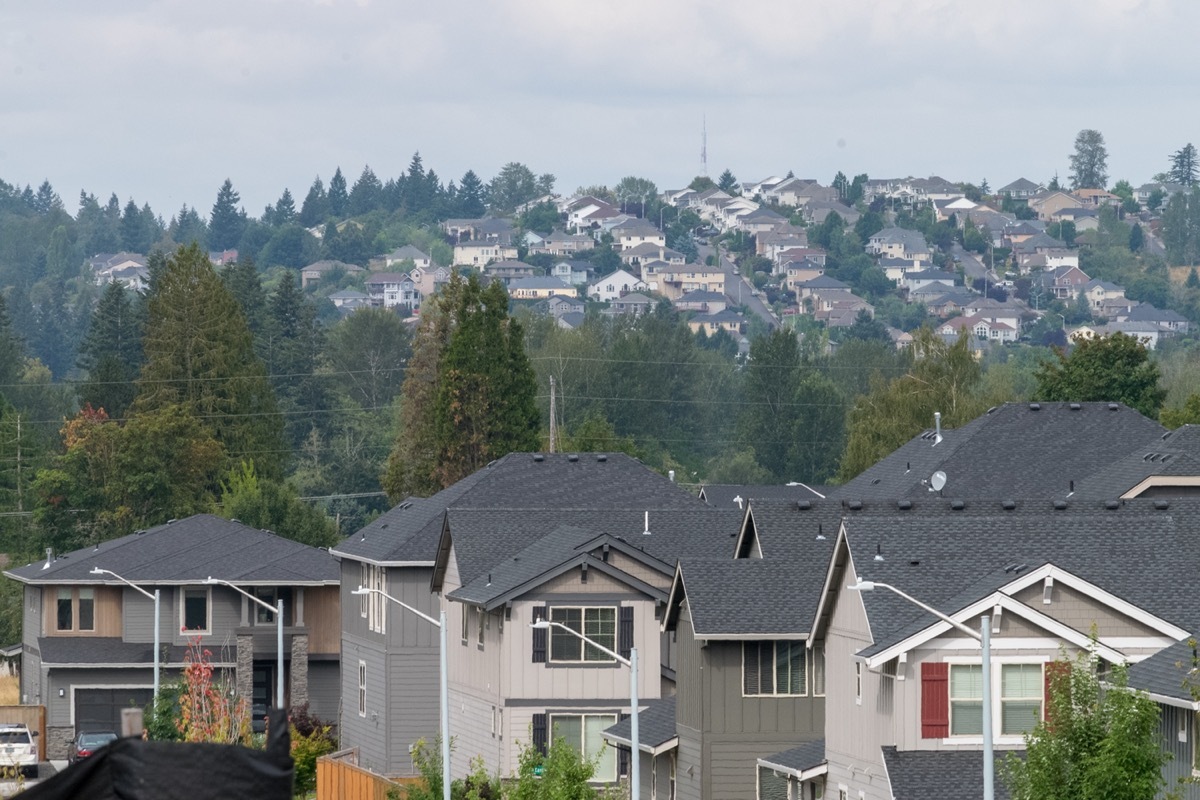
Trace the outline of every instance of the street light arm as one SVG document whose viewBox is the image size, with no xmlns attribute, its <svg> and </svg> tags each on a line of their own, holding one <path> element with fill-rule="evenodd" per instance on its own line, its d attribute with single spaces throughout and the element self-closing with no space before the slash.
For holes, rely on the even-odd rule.
<svg viewBox="0 0 1200 800">
<path fill-rule="evenodd" d="M 379 589 L 360 586 L 357 590 L 352 590 L 350 594 L 359 596 L 374 593 L 378 594 L 390 601 L 417 615 L 435 626 L 440 628 L 441 624 L 438 620 L 401 601 L 385 592 Z"/>
<path fill-rule="evenodd" d="M 874 581 L 864 581 L 860 579 L 859 584 L 850 585 L 846 588 L 857 591 L 868 591 L 872 588 L 878 587 L 887 589 L 906 600 L 970 636 L 978 641 L 982 641 L 982 634 L 974 630 L 962 623 L 891 585 L 886 583 Z"/>
<path fill-rule="evenodd" d="M 277 607 L 270 604 L 257 597 L 232 583 L 221 579 L 215 579 L 210 576 L 203 583 L 213 585 L 218 584 L 226 586 L 233 589 L 265 609 L 272 613 L 277 613 Z"/>
<path fill-rule="evenodd" d="M 134 589 L 149 599 L 154 600 L 154 594 L 119 575 L 109 570 L 96 567 L 89 572 L 95 575 L 107 574 L 124 584 Z"/>
<path fill-rule="evenodd" d="M 538 628 L 538 627 L 545 628 L 554 627 L 559 628 L 568 632 L 585 642 L 587 644 L 609 655 L 622 664 L 626 666 L 631 666 L 631 660 L 608 648 L 595 642 L 595 641 L 562 623 L 543 619 L 544 625 L 532 624 L 531 627 Z"/>
</svg>

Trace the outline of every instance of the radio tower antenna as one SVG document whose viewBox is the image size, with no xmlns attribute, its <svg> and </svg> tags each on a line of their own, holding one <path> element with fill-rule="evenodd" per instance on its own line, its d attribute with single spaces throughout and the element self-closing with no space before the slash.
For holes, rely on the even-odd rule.
<svg viewBox="0 0 1200 800">
<path fill-rule="evenodd" d="M 707 145 L 706 122 L 706 115 L 704 115 L 702 119 L 702 142 L 700 155 L 702 166 L 702 175 L 707 177 Z"/>
</svg>

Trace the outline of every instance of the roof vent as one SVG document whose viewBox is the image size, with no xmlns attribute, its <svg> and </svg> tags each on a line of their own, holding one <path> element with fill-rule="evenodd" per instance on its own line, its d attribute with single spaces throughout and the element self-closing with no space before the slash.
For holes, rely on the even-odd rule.
<svg viewBox="0 0 1200 800">
<path fill-rule="evenodd" d="M 910 566 L 919 566 L 921 562 L 915 559 L 908 562 Z"/>
<path fill-rule="evenodd" d="M 881 549 L 881 543 L 877 543 L 877 551 L 875 555 L 873 560 L 876 562 L 882 562 L 885 560 L 882 554 Z"/>
<path fill-rule="evenodd" d="M 806 499 L 801 500 L 797 501 L 797 509 L 802 511 L 806 511 L 811 509 L 811 501 Z"/>
<path fill-rule="evenodd" d="M 1068 501 L 1059 499 L 1053 501 L 1053 508 L 1056 510 L 1064 510 L 1068 508 Z"/>
<path fill-rule="evenodd" d="M 601 454 L 596 457 L 597 462 L 601 463 L 605 463 L 607 460 L 607 454 Z"/>
<path fill-rule="evenodd" d="M 172 518 L 167 521 L 168 525 L 172 524 L 178 521 L 176 518 Z"/>
<path fill-rule="evenodd" d="M 1120 501 L 1115 499 L 1110 499 L 1105 502 L 1105 508 L 1109 510 L 1116 510 L 1120 508 Z"/>
<path fill-rule="evenodd" d="M 533 462 L 540 463 L 544 461 L 544 455 L 538 454 L 533 455 Z"/>
<path fill-rule="evenodd" d="M 996 411 L 998 407 L 994 406 L 989 408 L 986 412 L 986 414 L 991 414 Z"/>
<path fill-rule="evenodd" d="M 1166 510 L 1169 508 L 1169 504 L 1168 500 L 1164 499 L 1155 499 L 1153 505 L 1156 510 Z"/>
<path fill-rule="evenodd" d="M 1009 499 L 1001 501 L 1001 505 L 1004 510 L 1013 511 L 1016 507 L 1016 501 Z"/>
<path fill-rule="evenodd" d="M 1037 411 L 1040 410 L 1040 404 L 1038 403 L 1030 403 L 1029 406 L 1029 410 L 1033 411 Z"/>
<path fill-rule="evenodd" d="M 1108 410 L 1113 411 L 1117 411 L 1119 408 L 1119 404 L 1114 402 L 1108 404 Z"/>
<path fill-rule="evenodd" d="M 860 500 L 851 500 L 847 502 L 847 508 L 850 510 L 857 511 L 863 509 L 863 502 Z"/>
<path fill-rule="evenodd" d="M 231 518 L 230 520 L 231 522 L 240 524 L 241 520 L 237 518 Z"/>
<path fill-rule="evenodd" d="M 645 513 L 643 535 L 650 535 L 649 517 L 649 513 L 647 510 Z"/>
<path fill-rule="evenodd" d="M 572 463 L 578 462 L 579 458 L 577 454 L 573 454 L 568 456 L 567 460 Z"/>
<path fill-rule="evenodd" d="M 825 541 L 826 537 L 823 533 L 823 527 L 820 522 L 818 525 L 818 531 L 816 537 L 816 541 Z"/>
<path fill-rule="evenodd" d="M 881 478 L 876 478 L 871 481 L 872 486 L 873 485 L 877 485 L 881 482 Z"/>
<path fill-rule="evenodd" d="M 1077 411 L 1081 409 L 1081 403 L 1074 402 L 1069 404 L 1069 408 L 1073 411 Z"/>
<path fill-rule="evenodd" d="M 898 501 L 897 505 L 898 509 L 903 510 L 910 510 L 912 507 L 912 501 L 907 499 L 903 499 Z"/>
<path fill-rule="evenodd" d="M 965 509 L 965 501 L 961 500 L 952 500 L 950 505 L 951 509 L 956 511 L 960 511 Z"/>
</svg>

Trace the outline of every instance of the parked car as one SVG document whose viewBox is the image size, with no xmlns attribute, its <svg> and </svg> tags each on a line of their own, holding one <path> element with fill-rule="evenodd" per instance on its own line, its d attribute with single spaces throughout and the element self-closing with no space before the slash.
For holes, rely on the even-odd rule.
<svg viewBox="0 0 1200 800">
<path fill-rule="evenodd" d="M 0 769 L 7 771 L 18 770 L 27 777 L 37 777 L 39 759 L 38 748 L 34 742 L 37 732 L 31 732 L 25 724 L 0 724 Z"/>
<path fill-rule="evenodd" d="M 108 731 L 100 732 L 80 732 L 68 747 L 68 763 L 74 764 L 90 756 L 111 742 L 118 738 L 116 733 Z"/>
</svg>

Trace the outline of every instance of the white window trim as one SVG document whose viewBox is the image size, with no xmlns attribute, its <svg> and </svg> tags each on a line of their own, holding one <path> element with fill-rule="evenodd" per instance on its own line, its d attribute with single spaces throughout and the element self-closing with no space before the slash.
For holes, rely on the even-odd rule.
<svg viewBox="0 0 1200 800">
<path fill-rule="evenodd" d="M 359 704 L 358 713 L 360 717 L 366 717 L 367 713 L 366 684 L 366 662 L 363 660 L 359 660 L 358 665 L 359 691 Z"/>
<path fill-rule="evenodd" d="M 212 587 L 182 586 L 179 589 L 179 624 L 182 635 L 186 636 L 197 635 L 210 635 L 212 631 Z M 186 615 L 186 596 L 188 591 L 204 591 L 206 595 L 206 629 L 189 629 L 185 627 Z"/>
<path fill-rule="evenodd" d="M 1020 734 L 1002 734 L 1002 688 L 1001 684 L 1002 666 L 1006 664 L 1040 664 L 1043 668 L 1043 686 L 1045 678 L 1045 664 L 1054 661 L 1058 656 L 1037 655 L 1021 656 L 997 656 L 993 654 L 991 684 L 993 742 L 997 744 L 1023 744 L 1025 738 Z M 945 744 L 983 744 L 983 735 L 952 735 L 940 739 Z M 977 665 L 981 662 L 978 656 L 974 658 L 953 656 L 942 659 L 949 665 Z M 1045 715 L 1045 703 L 1043 695 L 1042 710 L 1042 719 Z M 947 693 L 949 693 L 949 683 L 947 683 Z"/>
<path fill-rule="evenodd" d="M 613 645 L 612 650 L 617 650 L 620 636 L 620 617 L 617 606 L 602 605 L 596 606 L 562 605 L 549 607 L 548 617 L 551 621 L 555 621 L 555 612 L 559 610 L 579 610 L 581 627 L 586 628 L 586 612 L 590 610 L 604 610 L 611 611 L 613 616 Z M 598 651 L 602 658 L 588 659 L 584 658 L 589 646 L 580 639 L 580 659 L 566 659 L 554 658 L 553 638 L 553 626 L 547 633 L 547 662 L 559 664 L 609 664 L 616 663 L 615 659 L 602 652 Z M 587 635 L 586 630 L 582 630 L 578 632 Z"/>
<path fill-rule="evenodd" d="M 360 586 L 366 588 L 370 586 L 369 565 L 365 562 L 360 562 Z M 365 594 L 359 596 L 359 613 L 361 618 L 366 619 L 368 616 L 368 609 L 369 595 Z"/>
<path fill-rule="evenodd" d="M 855 660 L 855 703 L 860 706 L 862 705 L 863 687 L 863 662 Z"/>
<path fill-rule="evenodd" d="M 809 693 L 809 687 L 811 667 L 809 657 L 811 652 L 802 640 L 769 640 L 765 641 L 742 641 L 742 694 L 743 698 L 800 697 L 807 697 Z M 780 641 L 787 641 L 790 645 L 799 647 L 804 654 L 804 679 L 800 693 L 780 692 L 763 693 L 746 693 L 746 644 L 762 645 L 768 642 L 777 648 Z M 772 685 L 778 687 L 778 672 L 773 675 Z M 778 662 L 776 660 L 772 667 L 773 671 Z M 761 678 L 759 682 L 761 688 Z"/>
<path fill-rule="evenodd" d="M 573 718 L 578 717 L 581 721 L 580 728 L 584 741 L 580 741 L 581 748 L 586 745 L 586 720 L 590 717 L 600 717 L 611 719 L 613 724 L 620 720 L 620 714 L 616 712 L 572 713 L 560 712 L 548 714 L 547 721 L 548 738 L 552 741 L 554 737 L 554 725 L 557 718 L 569 717 Z M 614 753 L 613 762 L 613 776 L 598 776 L 594 775 L 590 782 L 599 783 L 615 783 L 619 778 L 619 758 L 616 754 L 616 749 L 601 736 L 601 743 L 605 748 L 612 749 Z"/>
</svg>

